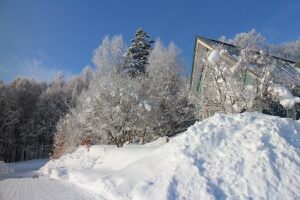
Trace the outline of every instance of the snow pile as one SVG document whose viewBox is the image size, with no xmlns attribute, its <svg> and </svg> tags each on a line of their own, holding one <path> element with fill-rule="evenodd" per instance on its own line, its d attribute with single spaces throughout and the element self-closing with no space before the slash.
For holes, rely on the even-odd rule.
<svg viewBox="0 0 300 200">
<path fill-rule="evenodd" d="M 237 115 L 216 115 L 196 124 L 180 135 L 173 138 L 167 144 L 163 139 L 147 145 L 128 145 L 122 148 L 117 148 L 113 146 L 92 146 L 88 152 L 86 148 L 79 148 L 76 152 L 67 155 L 57 160 L 49 162 L 39 171 L 46 176 L 61 180 L 65 180 L 84 188 L 97 193 L 105 199 L 230 199 L 300 199 L 300 122 L 261 114 L 245 113 Z"/>
<path fill-rule="evenodd" d="M 5 174 L 12 173 L 15 171 L 7 165 L 4 161 L 0 161 L 0 175 Z"/>
<path fill-rule="evenodd" d="M 300 98 L 298 97 L 293 96 L 291 92 L 285 87 L 281 85 L 277 84 L 274 84 L 270 86 L 269 90 L 274 98 L 280 101 L 280 103 L 284 108 L 289 109 L 294 107 L 295 103 L 299 103 L 300 102 Z"/>
</svg>

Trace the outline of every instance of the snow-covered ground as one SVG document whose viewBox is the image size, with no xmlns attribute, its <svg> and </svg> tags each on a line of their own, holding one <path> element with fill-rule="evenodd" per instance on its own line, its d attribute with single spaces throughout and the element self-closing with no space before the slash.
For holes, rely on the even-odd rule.
<svg viewBox="0 0 300 200">
<path fill-rule="evenodd" d="M 50 180 L 46 178 L 20 178 L 18 179 L 8 179 L 0 181 L 0 199 L 3 200 L 91 200 L 102 199 L 100 195 L 98 199 L 95 195 L 88 193 L 83 189 L 67 183 L 61 181 L 55 180 Z"/>
<path fill-rule="evenodd" d="M 5 163 L 2 161 L 0 161 L 0 181 L 5 179 L 12 178 L 20 178 L 35 177 L 39 176 L 38 170 L 44 165 L 48 162 L 48 159 L 41 159 L 39 160 L 34 160 L 21 162 L 15 163 Z"/>
<path fill-rule="evenodd" d="M 135 199 L 139 200 L 156 199 L 270 199 L 300 199 L 300 121 L 296 121 L 254 113 L 246 113 L 235 115 L 224 115 L 218 114 L 192 126 L 185 132 L 173 138 L 168 142 L 163 138 L 146 145 L 128 145 L 122 148 L 117 148 L 113 146 L 96 145 L 91 147 L 89 151 L 84 147 L 80 147 L 76 152 L 64 156 L 58 160 L 50 161 L 39 170 L 40 177 L 28 179 L 7 179 L 0 182 L 0 197 L 7 199 L 16 188 L 27 194 L 31 191 L 44 191 L 44 195 L 53 189 L 53 193 L 57 193 L 56 199 L 72 199 L 74 196 L 66 197 L 62 194 L 70 195 L 74 194 L 83 199 Z M 37 190 L 26 189 L 29 182 L 37 185 Z M 44 186 L 51 189 L 45 189 Z M 49 186 L 50 182 L 54 183 Z"/>
<path fill-rule="evenodd" d="M 4 163 L 2 160 L 0 163 L 0 200 L 76 200 L 80 199 L 85 200 L 89 200 L 102 199 L 100 195 L 95 194 L 88 192 L 81 188 L 72 184 L 67 183 L 63 181 L 57 180 L 52 180 L 45 177 L 39 177 L 38 170 L 49 161 L 46 159 L 42 159 L 40 160 L 36 160 L 14 163 Z"/>
</svg>

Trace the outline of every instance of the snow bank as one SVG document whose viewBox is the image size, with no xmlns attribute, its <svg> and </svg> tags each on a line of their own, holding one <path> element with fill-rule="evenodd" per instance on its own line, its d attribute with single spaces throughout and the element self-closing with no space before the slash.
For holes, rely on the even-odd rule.
<svg viewBox="0 0 300 200">
<path fill-rule="evenodd" d="M 34 159 L 36 160 L 21 161 L 23 162 L 8 163 L 7 165 L 14 170 L 14 172 L 32 171 L 36 171 L 37 170 L 47 163 L 50 160 L 48 159 Z"/>
<path fill-rule="evenodd" d="M 216 115 L 196 124 L 180 135 L 171 139 L 169 143 L 161 142 L 156 142 L 146 145 L 128 145 L 123 148 L 118 148 L 111 146 L 92 146 L 88 152 L 85 148 L 80 148 L 72 154 L 68 154 L 57 160 L 48 162 L 41 170 L 42 174 L 56 179 L 65 180 L 102 195 L 106 199 L 227 199 L 300 199 L 300 122 L 261 114 L 245 113 L 237 115 Z"/>
<path fill-rule="evenodd" d="M 15 171 L 14 170 L 8 166 L 5 162 L 1 161 L 0 162 L 0 175 L 5 174 L 11 173 Z"/>
<path fill-rule="evenodd" d="M 300 102 L 300 98 L 298 97 L 293 96 L 291 92 L 285 87 L 281 85 L 275 84 L 274 84 L 270 86 L 269 91 L 275 99 L 279 100 L 281 105 L 286 109 L 289 109 L 294 107 L 295 103 L 299 103 Z"/>
<path fill-rule="evenodd" d="M 48 159 L 40 159 L 38 160 L 32 160 L 19 162 L 13 163 L 5 163 L 1 161 L 0 162 L 0 181 L 7 179 L 16 178 L 23 178 L 38 177 L 38 170 L 50 160 Z M 1 196 L 0 194 L 0 198 L 1 200 Z"/>
</svg>

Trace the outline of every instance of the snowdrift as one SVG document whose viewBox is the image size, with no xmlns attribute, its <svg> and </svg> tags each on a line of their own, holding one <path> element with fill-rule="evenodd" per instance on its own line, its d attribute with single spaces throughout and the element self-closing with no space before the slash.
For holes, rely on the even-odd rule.
<svg viewBox="0 0 300 200">
<path fill-rule="evenodd" d="M 4 161 L 0 161 L 0 175 L 11 173 L 15 172 L 14 171 L 14 170 L 7 165 Z"/>
<path fill-rule="evenodd" d="M 88 152 L 83 146 L 75 152 L 64 156 L 58 160 L 50 161 L 39 171 L 42 175 L 55 179 L 65 180 L 91 191 L 95 192 L 105 199 L 220 199 L 300 199 L 300 122 L 266 115 L 250 113 L 235 115 L 216 115 L 192 126 L 185 132 L 173 138 L 167 144 L 163 138 L 147 145 L 128 145 L 122 148 L 117 148 L 113 146 L 92 146 Z"/>
</svg>

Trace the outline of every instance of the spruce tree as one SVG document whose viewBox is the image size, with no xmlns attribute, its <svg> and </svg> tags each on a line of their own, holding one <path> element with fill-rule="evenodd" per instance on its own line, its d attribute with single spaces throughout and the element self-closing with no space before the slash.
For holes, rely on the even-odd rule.
<svg viewBox="0 0 300 200">
<path fill-rule="evenodd" d="M 141 28 L 138 28 L 135 34 L 135 38 L 131 40 L 131 44 L 127 51 L 126 56 L 125 67 L 127 68 L 126 70 L 129 74 L 134 76 L 139 73 L 145 73 L 145 69 L 147 64 L 148 64 L 148 58 L 150 53 L 152 49 L 152 44 L 155 42 L 149 38 L 151 37 Z"/>
</svg>

